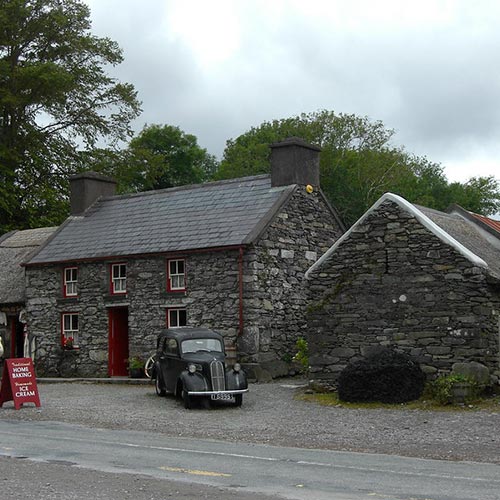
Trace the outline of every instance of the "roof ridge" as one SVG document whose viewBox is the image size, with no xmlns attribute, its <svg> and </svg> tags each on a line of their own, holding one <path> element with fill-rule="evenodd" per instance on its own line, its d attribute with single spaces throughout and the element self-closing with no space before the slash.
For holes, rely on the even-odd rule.
<svg viewBox="0 0 500 500">
<path fill-rule="evenodd" d="M 118 194 L 110 196 L 104 196 L 98 199 L 98 201 L 106 201 L 116 199 L 137 198 L 135 197 L 149 196 L 166 193 L 199 189 L 206 189 L 214 186 L 245 182 L 253 180 L 258 180 L 268 178 L 270 178 L 270 174 L 260 174 L 258 175 L 234 178 L 230 179 L 226 179 L 195 184 L 191 184 L 160 189 L 138 192 L 134 193 Z"/>
</svg>

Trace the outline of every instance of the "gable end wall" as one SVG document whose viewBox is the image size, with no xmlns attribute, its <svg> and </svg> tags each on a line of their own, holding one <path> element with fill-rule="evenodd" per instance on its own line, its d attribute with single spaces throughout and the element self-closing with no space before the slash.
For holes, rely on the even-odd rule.
<svg viewBox="0 0 500 500">
<path fill-rule="evenodd" d="M 247 364 L 257 364 L 273 377 L 287 375 L 291 367 L 291 359 L 296 352 L 295 344 L 298 337 L 304 337 L 306 333 L 306 324 L 305 311 L 307 302 L 304 275 L 307 270 L 336 240 L 342 233 L 333 214 L 321 194 L 316 191 L 311 194 L 306 193 L 304 186 L 300 186 L 277 215 L 255 244 L 245 253 L 244 334 L 239 340 L 238 346 L 242 361 Z"/>
<path fill-rule="evenodd" d="M 310 353 L 311 377 L 323 385 L 334 387 L 339 374 L 347 364 L 369 353 L 373 346 L 390 346 L 406 353 L 419 362 L 430 378 L 448 372 L 456 362 L 478 361 L 488 366 L 491 374 L 499 376 L 499 330 L 500 288 L 488 282 L 485 269 L 475 266 L 452 247 L 445 244 L 407 212 L 391 201 L 382 205 L 357 227 L 322 267 L 314 272 L 309 281 L 308 334 Z"/>
</svg>

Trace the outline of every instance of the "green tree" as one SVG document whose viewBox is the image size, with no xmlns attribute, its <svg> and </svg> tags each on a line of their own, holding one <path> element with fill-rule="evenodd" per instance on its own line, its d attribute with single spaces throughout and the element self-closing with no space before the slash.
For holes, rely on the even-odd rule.
<svg viewBox="0 0 500 500">
<path fill-rule="evenodd" d="M 117 180 L 119 192 L 124 193 L 166 188 L 183 185 L 200 183 L 211 179 L 218 166 L 216 158 L 198 145 L 197 138 L 193 135 L 185 133 L 178 127 L 167 125 L 153 125 L 146 126 L 138 135 L 131 140 L 128 147 L 123 151 L 103 150 L 97 150 L 84 157 L 83 163 L 86 167 L 113 177 Z"/>
<path fill-rule="evenodd" d="M 114 141 L 126 139 L 130 134 L 129 122 L 140 114 L 140 106 L 133 85 L 120 83 L 106 74 L 106 66 L 120 64 L 123 55 L 117 44 L 108 38 L 92 36 L 89 9 L 81 0 L 2 0 L 0 6 L 0 232 L 13 228 L 20 228 L 60 222 L 66 214 L 67 175 L 74 172 L 77 148 L 92 148 L 102 137 Z"/>
<path fill-rule="evenodd" d="M 450 203 L 457 203 L 468 209 L 487 215 L 496 212 L 500 207 L 500 186 L 494 178 L 476 178 L 464 184 L 457 183 L 449 184 L 443 172 L 442 166 L 425 158 L 409 154 L 403 148 L 392 145 L 394 131 L 386 128 L 381 121 L 373 122 L 366 118 L 323 110 L 294 117 L 266 122 L 250 130 L 237 138 L 228 140 L 216 178 L 229 178 L 270 172 L 270 144 L 292 136 L 298 136 L 322 148 L 320 163 L 322 189 L 348 225 L 352 224 L 383 194 L 389 191 L 400 195 L 412 202 L 444 211 Z"/>
</svg>

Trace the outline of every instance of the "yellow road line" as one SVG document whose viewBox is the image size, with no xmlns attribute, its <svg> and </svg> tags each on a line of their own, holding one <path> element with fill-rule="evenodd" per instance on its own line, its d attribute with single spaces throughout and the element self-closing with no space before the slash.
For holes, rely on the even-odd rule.
<svg viewBox="0 0 500 500">
<path fill-rule="evenodd" d="M 231 477 L 231 474 L 217 472 L 200 470 L 195 470 L 173 467 L 162 466 L 158 468 L 170 472 L 176 472 L 202 476 L 221 477 Z"/>
</svg>

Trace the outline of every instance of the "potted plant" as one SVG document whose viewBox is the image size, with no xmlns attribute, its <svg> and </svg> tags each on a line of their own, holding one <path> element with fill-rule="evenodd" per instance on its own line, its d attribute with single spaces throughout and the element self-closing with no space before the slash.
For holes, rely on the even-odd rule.
<svg viewBox="0 0 500 500">
<path fill-rule="evenodd" d="M 144 368 L 145 364 L 144 359 L 140 356 L 135 356 L 128 359 L 129 370 L 129 374 L 131 378 L 142 378 L 144 374 Z"/>
<path fill-rule="evenodd" d="M 72 337 L 67 337 L 64 339 L 63 348 L 66 350 L 70 350 L 74 349 L 74 338 Z"/>
</svg>

